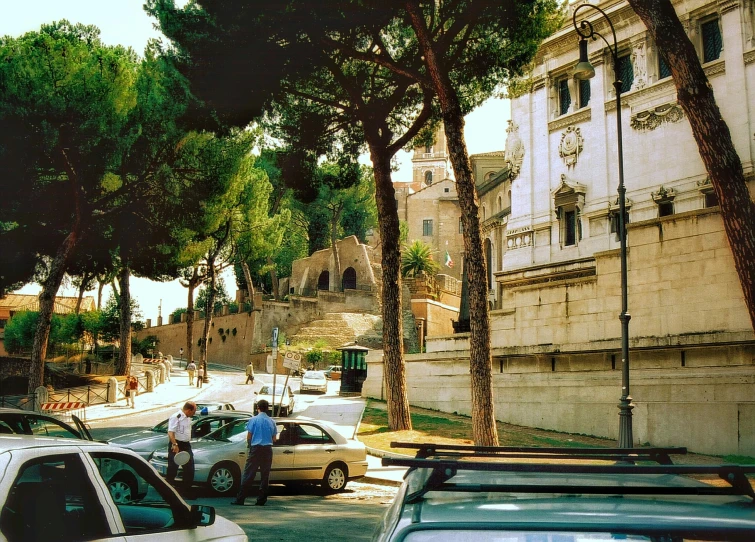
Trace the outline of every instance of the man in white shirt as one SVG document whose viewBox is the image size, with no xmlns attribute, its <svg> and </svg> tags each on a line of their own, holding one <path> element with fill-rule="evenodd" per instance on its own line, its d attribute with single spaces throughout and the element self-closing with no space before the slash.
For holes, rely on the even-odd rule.
<svg viewBox="0 0 755 542">
<path fill-rule="evenodd" d="M 192 417 L 196 412 L 197 408 L 196 404 L 192 401 L 186 402 L 181 411 L 177 412 L 170 417 L 168 423 L 169 450 L 168 451 L 168 465 L 166 479 L 169 483 L 173 484 L 178 471 L 178 466 L 174 460 L 176 454 L 181 451 L 185 451 L 189 453 L 190 458 L 188 462 L 182 466 L 182 485 L 188 493 L 193 485 L 195 467 L 193 455 L 190 442 L 191 441 Z"/>
</svg>

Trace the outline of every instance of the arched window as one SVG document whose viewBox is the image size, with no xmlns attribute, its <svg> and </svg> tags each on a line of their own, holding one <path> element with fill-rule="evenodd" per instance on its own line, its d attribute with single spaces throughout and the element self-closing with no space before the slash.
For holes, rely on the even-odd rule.
<svg viewBox="0 0 755 542">
<path fill-rule="evenodd" d="M 426 171 L 424 175 L 424 181 L 427 186 L 431 185 L 433 181 L 433 175 L 432 171 Z"/>
<path fill-rule="evenodd" d="M 343 273 L 342 282 L 343 290 L 352 289 L 356 289 L 357 283 L 356 272 L 353 267 L 348 267 Z"/>
<path fill-rule="evenodd" d="M 502 197 L 499 195 L 497 199 L 497 211 L 499 212 L 503 210 Z"/>
<path fill-rule="evenodd" d="M 329 290 L 329 271 L 325 270 L 321 272 L 321 273 L 318 279 L 318 290 L 327 291 Z"/>
</svg>

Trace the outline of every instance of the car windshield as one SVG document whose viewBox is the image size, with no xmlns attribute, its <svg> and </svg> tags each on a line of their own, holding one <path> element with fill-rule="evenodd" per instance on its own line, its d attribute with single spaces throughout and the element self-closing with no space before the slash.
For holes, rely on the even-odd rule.
<svg viewBox="0 0 755 542">
<path fill-rule="evenodd" d="M 324 373 L 320 371 L 308 371 L 304 374 L 304 378 L 319 379 L 324 379 L 325 377 Z"/>
<path fill-rule="evenodd" d="M 267 395 L 272 395 L 273 393 L 273 388 L 272 386 L 266 385 L 266 386 L 261 387 L 260 394 Z M 283 386 L 276 386 L 275 389 L 275 395 L 282 395 L 284 390 Z"/>
</svg>

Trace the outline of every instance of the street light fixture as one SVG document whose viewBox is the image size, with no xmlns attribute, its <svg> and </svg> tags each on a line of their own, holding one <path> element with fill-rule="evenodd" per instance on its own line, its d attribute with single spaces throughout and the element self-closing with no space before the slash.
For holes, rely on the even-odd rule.
<svg viewBox="0 0 755 542">
<path fill-rule="evenodd" d="M 595 41 L 599 36 L 606 44 L 611 54 L 613 62 L 614 79 L 613 83 L 616 99 L 618 153 L 618 173 L 619 177 L 618 194 L 619 207 L 618 230 L 620 241 L 621 281 L 621 293 L 622 303 L 619 317 L 621 324 L 622 372 L 622 394 L 619 405 L 619 439 L 618 446 L 622 448 L 633 448 L 632 419 L 632 402 L 629 385 L 629 321 L 631 317 L 628 312 L 627 275 L 626 212 L 626 201 L 624 180 L 621 108 L 621 94 L 622 82 L 619 78 L 618 66 L 619 62 L 617 41 L 614 27 L 608 15 L 600 8 L 591 4 L 581 4 L 573 12 L 573 25 L 580 38 L 580 59 L 574 70 L 574 78 L 579 79 L 591 79 L 596 73 L 587 56 L 587 40 L 591 38 Z M 577 15 L 584 7 L 598 11 L 607 21 L 613 37 L 613 47 L 604 36 L 595 30 L 592 23 L 586 19 L 577 24 Z"/>
</svg>

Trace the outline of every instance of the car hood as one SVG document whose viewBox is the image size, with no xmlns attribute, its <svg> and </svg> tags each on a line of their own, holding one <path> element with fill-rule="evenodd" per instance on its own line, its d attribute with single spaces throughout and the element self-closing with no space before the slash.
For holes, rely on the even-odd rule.
<svg viewBox="0 0 755 542">
<path fill-rule="evenodd" d="M 167 433 L 160 433 L 148 430 L 138 432 L 119 436 L 109 440 L 108 443 L 119 446 L 127 447 L 138 444 L 145 444 L 159 439 L 167 441 L 168 437 Z"/>
<path fill-rule="evenodd" d="M 204 539 L 209 540 L 221 540 L 229 542 L 247 542 L 248 538 L 239 525 L 219 515 L 216 515 L 214 524 L 206 527 L 200 527 Z"/>
</svg>

